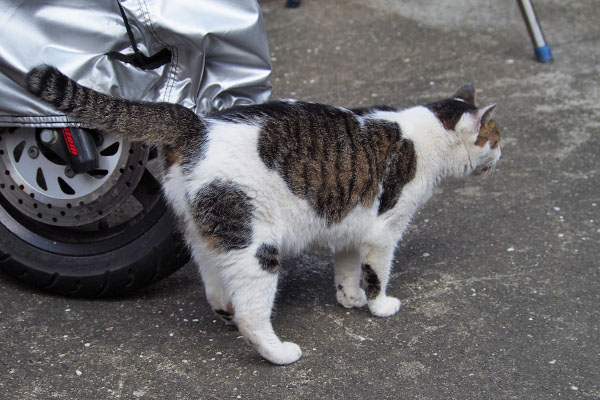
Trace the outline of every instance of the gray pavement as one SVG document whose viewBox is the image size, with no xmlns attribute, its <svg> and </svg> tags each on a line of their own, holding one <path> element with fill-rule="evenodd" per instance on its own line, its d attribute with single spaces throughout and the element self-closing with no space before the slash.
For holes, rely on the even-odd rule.
<svg viewBox="0 0 600 400">
<path fill-rule="evenodd" d="M 434 399 L 600 399 L 600 245 L 600 93 L 598 81 L 600 70 L 600 8 L 595 0 L 576 1 L 536 0 L 536 7 L 557 61 L 547 65 L 536 63 L 516 2 L 460 0 L 440 2 L 376 0 L 368 1 L 305 0 L 298 10 L 284 9 L 283 0 L 263 2 L 274 66 L 274 97 L 289 97 L 348 106 L 375 104 L 412 105 L 452 94 L 465 81 L 475 82 L 480 104 L 498 102 L 497 121 L 503 128 L 503 158 L 494 177 L 445 182 L 413 222 L 398 250 L 389 292 L 403 300 L 402 312 L 388 319 L 375 318 L 365 310 L 346 310 L 336 305 L 330 257 L 305 256 L 286 261 L 274 318 L 275 328 L 282 337 L 300 344 L 305 354 L 298 363 L 285 367 L 272 367 L 241 341 L 238 331 L 214 320 L 193 266 L 189 265 L 164 281 L 124 299 L 87 301 L 45 295 L 0 275 L 0 399 L 8 399 Z"/>
</svg>

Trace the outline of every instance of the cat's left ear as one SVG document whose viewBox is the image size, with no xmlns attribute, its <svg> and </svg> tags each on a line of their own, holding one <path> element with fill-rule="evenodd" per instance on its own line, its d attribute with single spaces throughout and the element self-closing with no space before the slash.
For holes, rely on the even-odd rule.
<svg viewBox="0 0 600 400">
<path fill-rule="evenodd" d="M 475 107 L 475 99 L 476 97 L 474 85 L 471 83 L 467 83 L 462 85 L 458 91 L 452 97 L 463 100 L 468 104 Z"/>
<path fill-rule="evenodd" d="M 495 112 L 496 107 L 495 103 L 479 109 L 477 111 L 477 118 L 479 122 L 479 127 L 486 125 L 492 118 Z"/>
</svg>

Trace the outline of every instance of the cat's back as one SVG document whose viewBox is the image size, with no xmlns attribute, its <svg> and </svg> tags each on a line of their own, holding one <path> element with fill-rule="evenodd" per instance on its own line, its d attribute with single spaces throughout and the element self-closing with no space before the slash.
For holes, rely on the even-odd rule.
<svg viewBox="0 0 600 400">
<path fill-rule="evenodd" d="M 255 105 L 239 106 L 209 115 L 206 120 L 208 129 L 206 147 L 202 158 L 198 160 L 201 169 L 230 176 L 244 177 L 275 173 L 294 187 L 301 186 L 303 191 L 310 190 L 309 186 L 316 189 L 326 180 L 331 180 L 340 169 L 348 170 L 353 168 L 351 159 L 360 141 L 361 117 L 347 109 L 328 105 L 291 100 L 281 100 Z"/>
<path fill-rule="evenodd" d="M 290 194 L 307 202 L 315 213 L 329 224 L 339 222 L 359 205 L 369 207 L 375 204 L 391 154 L 398 151 L 398 145 L 402 140 L 402 133 L 398 123 L 373 116 L 381 111 L 391 112 L 396 110 L 386 107 L 352 110 L 341 107 L 299 101 L 285 100 L 256 105 L 237 107 L 211 115 L 208 119 L 207 151 L 199 162 L 198 172 L 203 182 L 217 177 L 235 181 L 256 191 L 288 196 Z"/>
</svg>

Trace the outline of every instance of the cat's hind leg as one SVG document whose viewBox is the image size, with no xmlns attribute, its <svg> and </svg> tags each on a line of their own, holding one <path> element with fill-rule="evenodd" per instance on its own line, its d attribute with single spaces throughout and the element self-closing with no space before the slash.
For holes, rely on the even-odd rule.
<svg viewBox="0 0 600 400">
<path fill-rule="evenodd" d="M 383 247 L 377 246 L 369 249 L 366 255 L 365 261 L 362 265 L 362 286 L 364 287 L 368 301 L 368 308 L 373 315 L 381 317 L 388 317 L 400 311 L 401 303 L 399 299 L 386 295 L 386 289 L 390 274 L 394 250 L 394 246 L 387 246 Z"/>
<path fill-rule="evenodd" d="M 207 299 L 213 311 L 221 319 L 228 325 L 234 325 L 234 311 L 233 306 L 228 296 L 217 267 L 212 264 L 205 261 L 199 268 L 204 286 Z"/>
<path fill-rule="evenodd" d="M 282 365 L 290 364 L 298 360 L 302 354 L 302 350 L 296 344 L 289 342 L 281 342 L 273 330 L 271 319 L 271 313 L 277 289 L 278 273 L 274 267 L 278 260 L 277 252 L 275 247 L 262 245 L 254 253 L 239 260 L 234 264 L 224 269 L 222 274 L 225 285 L 230 296 L 234 313 L 233 319 L 244 338 L 250 342 L 262 357 L 275 364 Z"/>
<path fill-rule="evenodd" d="M 335 278 L 336 294 L 337 302 L 344 307 L 349 308 L 357 307 L 358 308 L 365 306 L 367 303 L 367 298 L 364 289 L 360 287 L 361 275 L 361 262 L 359 250 L 345 250 L 336 253 L 334 258 Z"/>
</svg>

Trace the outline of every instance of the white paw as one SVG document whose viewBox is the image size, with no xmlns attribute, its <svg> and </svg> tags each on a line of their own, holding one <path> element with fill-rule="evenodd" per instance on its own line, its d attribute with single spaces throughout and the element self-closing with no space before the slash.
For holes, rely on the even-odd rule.
<svg viewBox="0 0 600 400">
<path fill-rule="evenodd" d="M 291 364 L 299 360 L 302 356 L 302 352 L 299 346 L 294 343 L 290 342 L 284 342 L 276 349 L 271 349 L 263 354 L 261 353 L 263 357 L 272 363 L 278 365 L 286 365 Z"/>
<path fill-rule="evenodd" d="M 369 302 L 368 306 L 371 313 L 376 316 L 381 317 L 388 317 L 395 314 L 400 310 L 401 306 L 401 301 L 397 298 L 385 296 L 386 297 L 379 297 Z"/>
<path fill-rule="evenodd" d="M 367 303 L 367 299 L 364 289 L 359 288 L 356 294 L 350 296 L 346 294 L 345 290 L 340 290 L 338 289 L 336 294 L 337 302 L 341 305 L 346 308 L 359 308 L 365 306 Z"/>
</svg>

